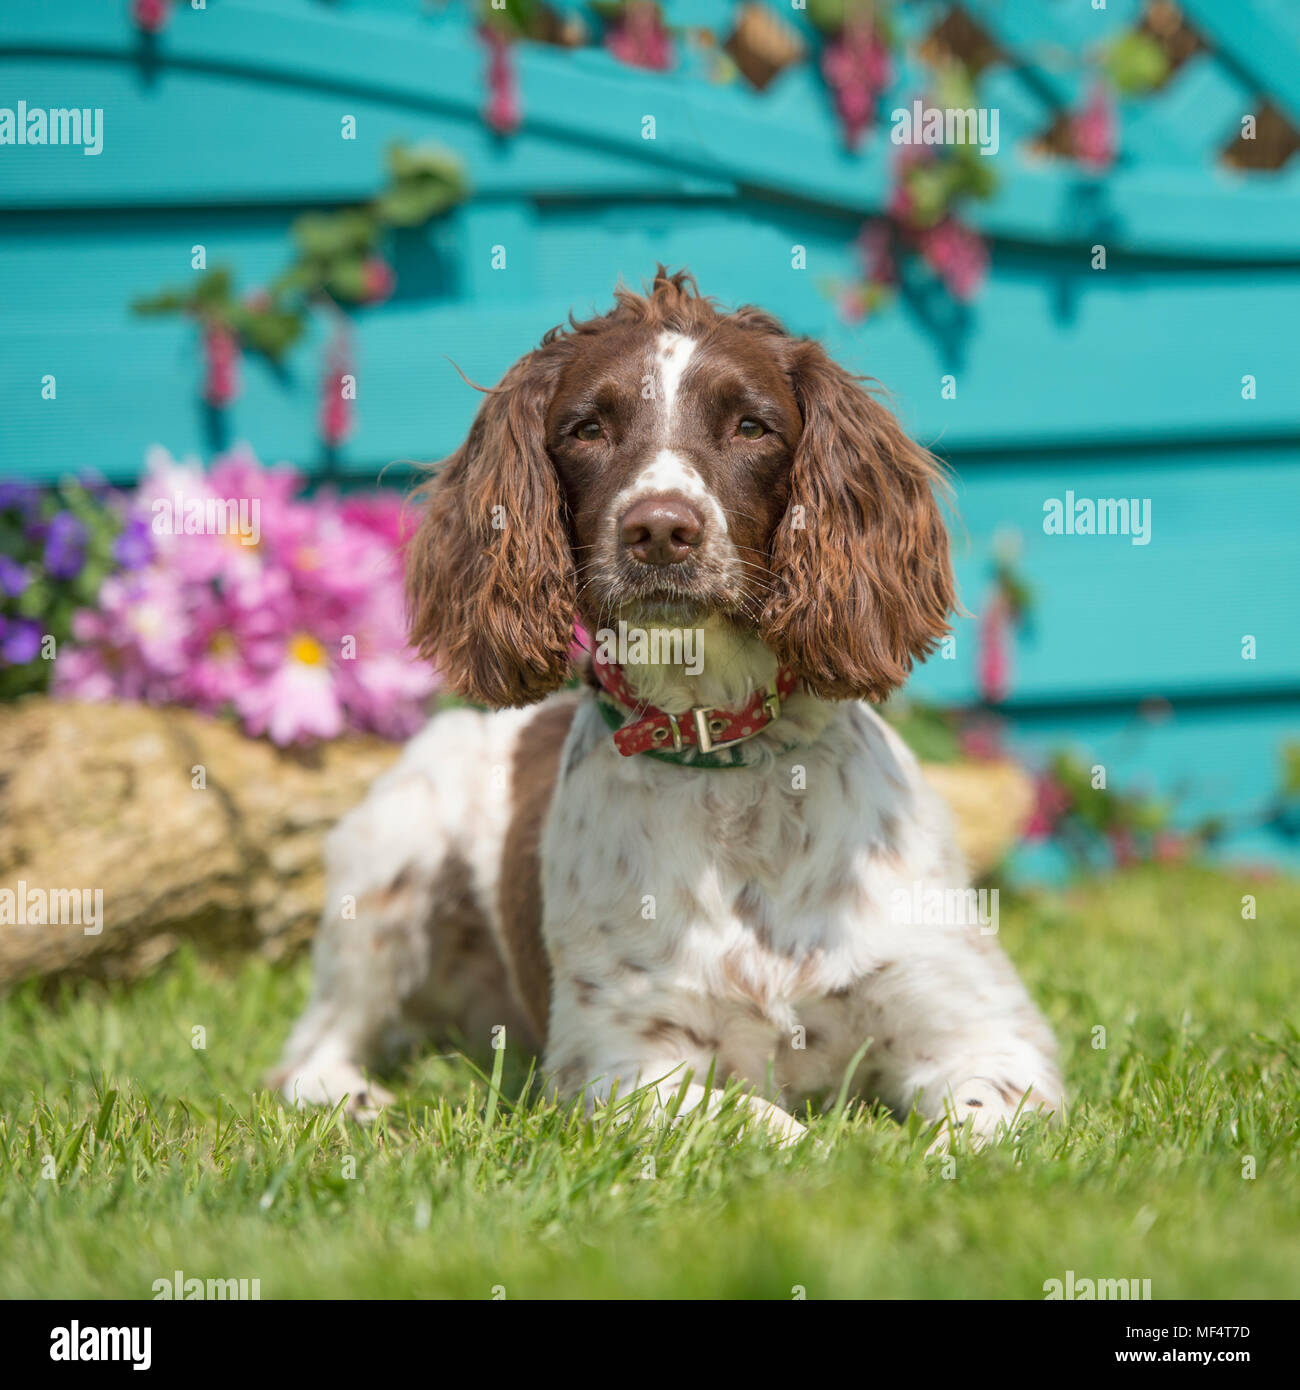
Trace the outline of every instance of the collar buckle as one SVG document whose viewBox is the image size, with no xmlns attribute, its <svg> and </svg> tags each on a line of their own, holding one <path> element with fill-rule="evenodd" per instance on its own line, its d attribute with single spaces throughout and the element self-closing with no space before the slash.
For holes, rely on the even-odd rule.
<svg viewBox="0 0 1300 1390">
<path fill-rule="evenodd" d="M 761 709 L 769 717 L 750 731 L 728 740 L 716 741 L 713 736 L 716 731 L 711 727 L 715 723 L 721 728 L 726 721 L 720 720 L 710 720 L 709 716 L 716 712 L 714 707 L 693 706 L 690 712 L 693 718 L 698 749 L 705 754 L 734 747 L 755 737 L 766 729 L 769 723 L 780 717 L 781 709 L 780 695 L 774 682 L 764 693 Z M 674 737 L 674 747 L 680 751 L 680 735 L 675 716 L 669 715 Z"/>
</svg>

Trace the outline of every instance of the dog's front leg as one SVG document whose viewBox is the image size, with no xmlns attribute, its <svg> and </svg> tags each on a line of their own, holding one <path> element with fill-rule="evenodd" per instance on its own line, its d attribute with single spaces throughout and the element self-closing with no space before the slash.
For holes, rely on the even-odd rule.
<svg viewBox="0 0 1300 1390">
<path fill-rule="evenodd" d="M 688 1069 L 685 1063 L 669 1065 L 666 1079 L 655 1082 L 648 1087 L 652 1116 L 677 1122 L 701 1110 L 708 1116 L 716 1116 L 723 1107 L 725 1092 L 691 1080 L 683 1086 L 679 1079 Z M 747 1113 L 743 1129 L 755 1128 L 769 1134 L 783 1148 L 799 1142 L 807 1132 L 802 1124 L 778 1105 L 753 1094 L 741 1094 L 737 1100 L 737 1107 Z M 627 1095 L 639 1088 L 635 1078 L 605 1086 L 602 1078 L 584 1088 L 586 1096 L 593 1102 L 608 1101 L 614 1092 L 619 1096 Z M 643 1078 L 657 1073 L 658 1065 L 650 1065 L 633 1074 Z"/>
<path fill-rule="evenodd" d="M 871 1056 L 883 1097 L 900 1113 L 915 1107 L 926 1119 L 943 1125 L 931 1149 L 946 1149 L 954 1129 L 966 1128 L 978 1145 L 1008 1135 L 1028 1114 L 1060 1112 L 1064 1100 L 1052 1033 L 995 941 L 973 929 L 928 931 L 918 927 L 914 951 L 878 969 L 865 986 L 864 1000 L 873 1040 Z"/>
<path fill-rule="evenodd" d="M 618 1103 L 644 1087 L 653 1115 L 678 1120 L 702 1110 L 707 1115 L 717 1115 L 725 1100 L 720 1086 L 709 1087 L 694 1079 L 716 1071 L 716 1055 L 706 1046 L 696 1046 L 690 1039 L 697 1030 L 638 1013 L 626 1000 L 605 999 L 586 990 L 582 1002 L 566 997 L 565 983 L 558 980 L 552 1004 L 552 1029 L 545 1067 L 559 1093 L 567 1099 L 582 1096 L 588 1105 Z M 805 1127 L 780 1106 L 750 1092 L 739 1097 L 736 1104 L 747 1113 L 746 1129 L 752 1124 L 774 1137 L 782 1147 L 798 1142 L 806 1132 Z M 669 1049 L 661 1041 L 652 1045 L 646 1040 L 669 1035 L 680 1038 L 681 1047 Z M 634 1104 L 626 1112 L 629 1119 L 637 1112 Z"/>
</svg>

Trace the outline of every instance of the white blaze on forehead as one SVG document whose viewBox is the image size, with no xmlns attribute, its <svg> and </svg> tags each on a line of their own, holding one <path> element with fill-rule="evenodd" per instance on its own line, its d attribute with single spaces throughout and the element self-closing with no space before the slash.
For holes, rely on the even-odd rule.
<svg viewBox="0 0 1300 1390">
<path fill-rule="evenodd" d="M 682 377 L 696 347 L 696 340 L 675 332 L 665 331 L 657 339 L 655 361 L 659 379 L 660 400 L 662 404 L 662 419 L 665 427 L 670 423 Z"/>
</svg>

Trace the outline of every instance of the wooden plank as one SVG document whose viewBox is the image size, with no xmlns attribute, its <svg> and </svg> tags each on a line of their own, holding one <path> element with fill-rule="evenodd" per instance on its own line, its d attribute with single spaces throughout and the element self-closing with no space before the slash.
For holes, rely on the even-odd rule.
<svg viewBox="0 0 1300 1390">
<path fill-rule="evenodd" d="M 1230 140 L 1240 131 L 1240 118 L 1254 108 L 1250 91 L 1218 58 L 1201 53 L 1190 59 L 1161 90 L 1123 101 L 1121 113 L 1121 158 L 1126 162 L 1175 165 L 1192 168 L 1217 165 Z"/>
<path fill-rule="evenodd" d="M 1293 125 L 1300 127 L 1300 65 L 1297 61 L 1297 51 L 1300 46 L 1300 28 L 1294 10 L 1266 12 L 1246 3 L 1225 7 L 1220 0 L 1179 0 L 1180 5 L 1193 26 L 1209 39 L 1217 51 L 1237 65 L 1259 90 L 1287 115 Z"/>
<path fill-rule="evenodd" d="M 659 260 L 691 267 L 724 303 L 761 301 L 797 331 L 823 336 L 847 365 L 885 379 L 916 434 L 950 449 L 1049 447 L 1205 438 L 1248 440 L 1300 433 L 1300 402 L 1287 384 L 1300 376 L 1300 343 L 1289 327 L 1300 315 L 1300 278 L 1291 272 L 1256 273 L 1242 286 L 1218 274 L 1075 269 L 1045 276 L 1042 265 L 1005 254 L 979 303 L 948 332 L 927 322 L 909 300 L 859 327 L 841 323 L 823 284 L 853 270 L 847 236 L 755 212 L 740 221 L 726 212 L 647 205 L 622 232 L 582 226 L 580 214 L 540 218 L 532 243 L 539 297 L 483 319 L 500 329 L 495 339 L 469 330 L 480 373 L 493 377 L 573 305 L 583 313 L 607 305 L 617 275 L 638 284 Z M 12 445 L 56 473 L 96 455 L 107 471 L 131 470 L 139 457 L 141 421 L 170 438 L 188 439 L 196 355 L 188 328 L 106 316 L 96 324 L 76 322 L 76 293 L 63 288 L 63 316 L 50 326 L 24 329 L 20 318 L 0 341 L 0 400 Z M 439 301 L 416 299 L 360 315 L 357 344 L 380 374 L 398 370 L 435 340 L 460 353 L 476 306 L 439 307 Z M 174 270 L 189 237 L 157 251 L 157 267 L 146 276 L 139 256 L 110 271 L 111 257 L 77 261 L 36 251 L 15 261 L 27 280 L 28 323 L 35 324 L 41 286 L 61 277 L 111 280 L 122 307 L 132 295 L 185 277 Z M 271 387 L 241 407 L 253 432 L 270 429 L 276 450 L 295 452 L 309 445 L 316 363 L 305 346 L 290 365 L 310 380 Z M 421 447 L 449 448 L 464 421 L 427 416 L 418 396 L 394 399 L 383 430 L 358 455 L 367 465 Z M 31 383 L 60 368 L 74 380 L 52 412 Z M 795 240 L 809 245 L 809 271 L 791 270 L 790 247 Z M 1244 374 L 1256 376 L 1258 399 L 1241 399 Z M 956 400 L 941 398 L 946 375 L 956 380 Z"/>
<path fill-rule="evenodd" d="M 61 106 L 72 89 L 80 104 L 105 110 L 103 153 L 91 158 L 74 149 L 6 146 L 0 208 L 56 208 L 223 203 L 356 202 L 370 198 L 383 180 L 385 152 L 393 142 L 442 144 L 459 156 L 481 197 L 526 192 L 540 185 L 555 195 L 605 197 L 669 193 L 686 198 L 731 194 L 734 183 L 588 147 L 578 140 L 559 143 L 526 130 L 505 144 L 487 130 L 476 108 L 458 111 L 413 109 L 382 96 L 335 92 L 268 81 L 262 76 L 166 68 L 144 94 L 130 65 L 110 65 L 88 58 L 0 56 L 0 86 L 25 92 L 30 105 Z M 339 125 L 344 114 L 356 117 L 356 140 L 342 140 Z"/>
<path fill-rule="evenodd" d="M 986 599 L 993 536 L 1012 527 L 1023 537 L 1022 569 L 1040 593 L 1035 625 L 1018 646 L 1015 700 L 1037 702 L 1119 694 L 1300 688 L 1300 648 L 1294 628 L 1294 595 L 1300 591 L 1300 553 L 1276 518 L 1300 512 L 1300 454 L 1295 447 L 1238 445 L 1230 450 L 1036 452 L 1017 465 L 991 454 L 963 463 L 959 510 L 971 543 L 959 550 L 959 578 L 968 606 L 977 611 Z M 191 334 L 182 326 L 138 326 L 130 333 L 89 330 L 12 337 L 3 344 L 4 471 L 39 477 L 92 465 L 107 472 L 134 473 L 147 445 L 160 440 L 177 452 L 212 452 L 203 412 L 195 400 L 197 365 Z M 373 478 L 391 460 L 439 458 L 459 442 L 479 401 L 446 358 L 450 357 L 474 380 L 488 385 L 573 302 L 567 298 L 524 308 L 483 304 L 436 310 L 398 304 L 365 321 L 356 341 L 359 429 L 342 451 L 348 471 Z M 245 365 L 245 392 L 228 414 L 229 438 L 249 438 L 263 455 L 319 468 L 323 457 L 314 439 L 321 342 L 318 332 L 295 360 L 288 381 L 278 381 L 256 362 Z M 1042 531 L 1045 500 L 1075 496 L 1150 498 L 1153 539 L 1144 547 L 1124 537 L 1053 536 Z M 918 688 L 947 700 L 969 699 L 974 692 L 975 627 L 961 624 L 955 662 L 933 661 L 918 678 Z M 40 401 L 40 376 L 47 371 L 58 376 L 58 400 Z M 1241 637 L 1256 637 L 1257 661 L 1241 661 Z"/>
<path fill-rule="evenodd" d="M 1278 511 L 1300 504 L 1300 447 L 1265 446 L 1235 452 L 1200 450 L 1069 452 L 1020 462 L 952 460 L 959 471 L 957 508 L 968 542 L 957 541 L 958 577 L 965 604 L 977 614 L 990 598 L 994 537 L 1013 533 L 1019 540 L 1018 570 L 1035 590 L 1035 611 L 1016 643 L 1011 705 L 1066 701 L 1083 692 L 1093 699 L 1119 698 L 1127 690 L 1155 696 L 1180 691 L 1256 693 L 1300 688 L 1300 645 L 1291 596 L 1300 591 L 1300 551 L 1272 522 Z M 1139 498 L 1149 506 L 1150 538 L 1143 546 L 1124 536 L 1049 535 L 1043 528 L 1045 503 L 1073 492 L 1076 498 Z M 932 659 L 916 679 L 917 690 L 945 701 L 969 700 L 975 692 L 977 622 L 960 620 L 954 660 Z M 1256 657 L 1243 660 L 1242 637 L 1255 637 Z"/>
<path fill-rule="evenodd" d="M 1279 784 L 1282 745 L 1300 737 L 1300 702 L 1293 699 L 1270 702 L 1173 705 L 1158 718 L 1145 717 L 1135 704 L 1117 709 L 1079 709 L 1016 719 L 1011 726 L 1010 746 L 1034 765 L 1041 765 L 1054 749 L 1069 748 L 1106 768 L 1108 787 L 1176 797 L 1175 823 L 1187 827 L 1207 816 L 1227 816 L 1236 826 L 1214 857 L 1232 863 L 1281 861 L 1300 869 L 1300 843 L 1250 823 L 1270 802 Z M 1009 877 L 1020 880 L 1059 877 L 1064 865 L 1052 854 L 1028 845 L 1015 854 Z M 1240 898 L 1223 906 L 1235 919 L 1240 915 Z M 1241 891 L 1267 891 L 1243 885 Z"/>
<path fill-rule="evenodd" d="M 187 76 L 166 67 L 142 100 L 135 88 L 135 41 L 116 16 L 78 7 L 76 29 L 24 4 L 0 45 L 25 53 L 16 75 L 38 75 L 30 49 L 65 55 L 44 71 L 53 100 L 60 69 L 88 94 L 113 90 L 105 55 L 125 63 L 111 108 L 125 125 L 115 177 L 80 171 L 72 161 L 8 162 L 12 176 L 0 196 L 16 204 L 71 205 L 113 201 L 308 197 L 308 188 L 346 199 L 370 188 L 381 146 L 394 136 L 456 138 L 482 191 L 604 192 L 636 186 L 638 166 L 670 172 L 685 188 L 745 183 L 784 196 L 867 213 L 880 208 L 893 149 L 882 130 L 857 157 L 843 152 L 824 94 L 811 93 L 774 123 L 763 97 L 742 89 L 631 71 L 601 52 L 564 53 L 529 44 L 520 53 L 527 131 L 503 145 L 481 129 L 481 52 L 471 35 L 451 21 L 406 29 L 350 20 L 324 10 L 255 13 L 233 1 L 205 13 L 201 25 L 172 24 L 163 54 Z M 990 234 L 1055 242 L 1080 239 L 1104 219 L 1113 244 L 1170 255 L 1298 258 L 1294 174 L 1252 180 L 1207 172 L 1121 171 L 1099 182 L 1068 168 L 1018 159 L 1000 161 L 1006 180 L 998 199 L 972 215 Z M 361 109 L 367 135 L 342 159 L 331 140 L 342 107 Z M 273 93 L 301 110 L 244 127 L 239 110 L 267 102 Z M 67 65 L 72 34 L 77 46 L 99 56 L 99 75 Z M 297 127 L 295 153 L 277 147 L 275 132 Z M 658 139 L 641 140 L 641 117 L 656 114 Z M 186 139 L 167 144 L 150 132 L 178 128 Z M 584 104 L 571 101 L 575 70 L 583 74 Z M 215 110 L 228 114 L 232 129 L 194 113 Z M 301 140 L 302 123 L 321 130 L 321 144 Z M 817 83 L 807 67 L 790 82 Z M 603 112 L 598 129 L 587 118 L 592 108 Z M 594 161 L 613 163 L 608 180 Z"/>
</svg>

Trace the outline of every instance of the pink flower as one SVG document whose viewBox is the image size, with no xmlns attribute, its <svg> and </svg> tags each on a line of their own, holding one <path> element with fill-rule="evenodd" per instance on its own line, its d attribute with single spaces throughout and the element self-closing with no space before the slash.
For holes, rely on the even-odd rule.
<svg viewBox="0 0 1300 1390">
<path fill-rule="evenodd" d="M 632 66 L 657 71 L 666 71 L 672 67 L 674 58 L 672 41 L 665 27 L 657 4 L 650 0 L 628 0 L 619 16 L 608 24 L 605 39 L 606 49 L 620 61 Z"/>
<path fill-rule="evenodd" d="M 1055 830 L 1058 823 L 1070 807 L 1070 799 L 1068 791 L 1050 775 L 1044 774 L 1036 779 L 1035 786 L 1036 798 L 1035 807 L 1025 831 L 1025 838 L 1032 841 L 1048 838 Z"/>
<path fill-rule="evenodd" d="M 957 221 L 953 216 L 947 215 L 937 224 L 918 233 L 918 245 L 923 258 L 939 276 L 950 293 L 959 300 L 968 301 L 974 297 L 986 276 L 988 268 L 988 254 L 983 242 L 975 232 Z"/>
<path fill-rule="evenodd" d="M 236 695 L 235 702 L 249 732 L 255 735 L 265 733 L 279 746 L 314 738 L 335 738 L 344 728 L 344 714 L 322 644 L 311 634 L 298 633 L 287 643 L 282 662 L 267 680 L 245 687 Z"/>
<path fill-rule="evenodd" d="M 132 14 L 137 27 L 143 32 L 153 34 L 161 31 L 168 23 L 171 0 L 132 0 Z"/>
<path fill-rule="evenodd" d="M 865 223 L 856 242 L 860 260 L 869 283 L 886 285 L 895 283 L 897 279 L 897 269 L 894 258 L 891 229 L 886 219 L 876 219 Z"/>
<path fill-rule="evenodd" d="M 990 720 L 982 720 L 963 729 L 959 740 L 962 751 L 966 756 L 978 760 L 995 760 L 1003 757 L 1005 752 L 1002 742 L 1001 731 L 996 721 Z"/>
<path fill-rule="evenodd" d="M 1116 865 L 1120 867 L 1128 867 L 1138 862 L 1140 857 L 1136 841 L 1131 831 L 1121 827 L 1109 829 L 1107 836 L 1111 846 Z"/>
<path fill-rule="evenodd" d="M 350 434 L 353 427 L 353 402 L 345 393 L 344 375 L 349 374 L 348 347 L 345 339 L 341 334 L 331 347 L 326 368 L 322 378 L 319 428 L 322 440 L 330 447 L 338 447 Z"/>
<path fill-rule="evenodd" d="M 204 399 L 213 407 L 224 407 L 234 400 L 238 393 L 239 346 L 235 336 L 228 328 L 211 322 L 203 329 L 203 346 L 205 366 Z"/>
<path fill-rule="evenodd" d="M 869 20 L 858 19 L 847 24 L 824 46 L 821 63 L 823 76 L 831 90 L 837 115 L 849 150 L 856 149 L 863 133 L 872 123 L 879 94 L 891 81 L 892 69 L 889 51 Z"/>
<path fill-rule="evenodd" d="M 394 496 L 339 499 L 326 489 L 303 498 L 300 477 L 288 468 L 264 468 L 243 445 L 215 461 L 210 472 L 153 449 L 129 515 L 169 523 L 198 503 L 198 520 L 249 514 L 255 502 L 260 524 L 256 545 L 212 527 L 155 526 L 153 557 L 133 571 L 112 575 L 102 584 L 96 606 L 74 614 L 72 638 L 55 667 L 56 693 L 83 699 L 122 698 L 187 705 L 213 715 L 234 710 L 250 733 L 267 735 L 280 744 L 335 736 L 348 727 L 403 738 L 419 728 L 437 677 L 407 645 L 404 623 L 402 499 Z M 209 503 L 241 503 L 240 509 L 205 511 Z"/>
<path fill-rule="evenodd" d="M 499 134 L 511 134 L 522 123 L 517 81 L 510 43 L 504 34 L 492 26 L 485 25 L 480 27 L 479 33 L 489 50 L 488 79 L 489 100 L 485 112 L 485 118 L 489 126 Z"/>
<path fill-rule="evenodd" d="M 365 286 L 364 301 L 368 304 L 379 304 L 390 298 L 396 286 L 396 278 L 392 269 L 382 257 L 376 255 L 368 257 L 363 266 L 363 274 Z"/>
<path fill-rule="evenodd" d="M 978 682 L 982 700 L 988 703 L 997 703 L 1005 699 L 1010 689 L 1011 655 L 1010 611 L 1004 597 L 998 591 L 986 605 L 980 619 L 977 667 Z"/>
<path fill-rule="evenodd" d="M 1182 862 L 1187 858 L 1192 845 L 1189 836 L 1173 831 L 1160 831 L 1153 838 L 1153 856 L 1157 862 L 1166 863 Z"/>
<path fill-rule="evenodd" d="M 1098 82 L 1092 89 L 1089 99 L 1082 111 L 1074 115 L 1071 125 L 1075 157 L 1083 164 L 1098 170 L 1107 168 L 1114 163 L 1117 153 L 1117 121 L 1111 98 L 1104 84 Z"/>
</svg>

